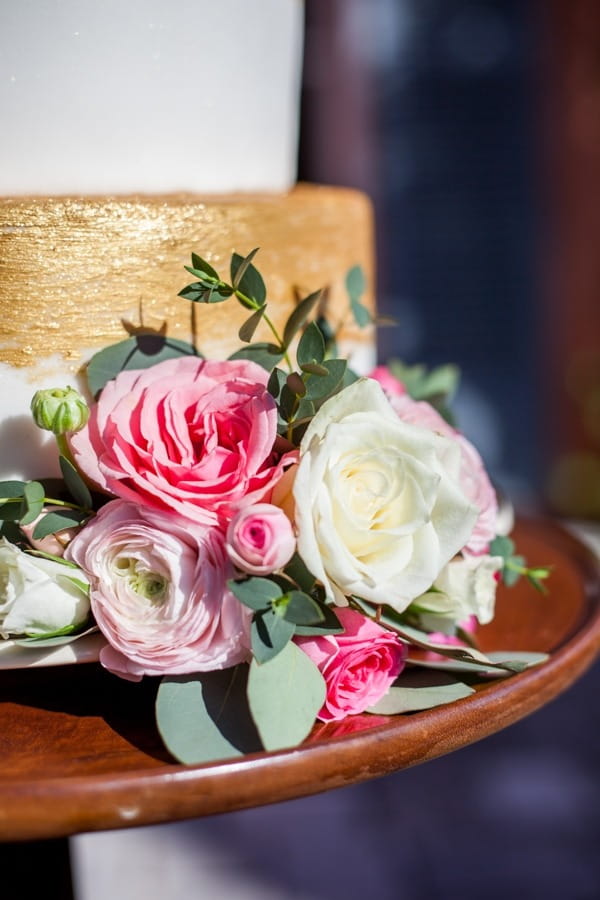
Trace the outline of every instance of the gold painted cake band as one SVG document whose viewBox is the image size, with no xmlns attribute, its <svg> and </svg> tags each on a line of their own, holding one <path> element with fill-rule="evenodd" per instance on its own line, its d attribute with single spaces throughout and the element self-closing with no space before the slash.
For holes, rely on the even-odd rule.
<svg viewBox="0 0 600 900">
<path fill-rule="evenodd" d="M 94 198 L 5 198 L 0 201 L 0 362 L 23 368 L 56 353 L 75 371 L 81 362 L 79 347 L 93 349 L 124 339 L 133 329 L 166 330 L 170 337 L 190 341 L 192 334 L 192 303 L 177 296 L 182 287 L 194 279 L 184 271 L 192 251 L 207 258 L 223 277 L 228 277 L 231 252 L 247 253 L 255 247 L 261 247 L 255 261 L 266 282 L 270 315 L 280 329 L 293 307 L 296 288 L 302 295 L 329 286 L 329 318 L 335 322 L 347 317 L 348 300 L 343 281 L 349 268 L 359 263 L 365 271 L 368 287 L 364 302 L 374 309 L 374 265 L 372 209 L 367 198 L 358 191 L 302 184 L 286 195 L 244 196 L 203 199 L 189 195 Z M 208 357 L 222 356 L 238 348 L 237 329 L 249 314 L 233 301 L 195 310 L 198 349 Z M 372 342 L 374 337 L 351 326 L 344 330 L 344 340 Z M 256 339 L 269 339 L 257 332 Z"/>
</svg>

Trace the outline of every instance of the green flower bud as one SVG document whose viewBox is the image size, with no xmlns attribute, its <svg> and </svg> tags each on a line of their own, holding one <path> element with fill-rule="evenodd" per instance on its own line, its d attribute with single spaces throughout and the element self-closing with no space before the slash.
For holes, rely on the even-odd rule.
<svg viewBox="0 0 600 900">
<path fill-rule="evenodd" d="M 89 409 L 87 403 L 80 393 L 71 387 L 39 390 L 34 395 L 31 402 L 31 410 L 36 426 L 59 435 L 80 430 L 87 423 L 89 416 Z"/>
</svg>

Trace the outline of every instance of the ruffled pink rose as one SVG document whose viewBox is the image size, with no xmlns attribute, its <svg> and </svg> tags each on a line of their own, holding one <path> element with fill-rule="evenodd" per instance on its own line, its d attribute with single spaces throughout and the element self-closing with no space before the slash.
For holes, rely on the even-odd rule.
<svg viewBox="0 0 600 900">
<path fill-rule="evenodd" d="M 407 651 L 399 638 L 360 613 L 348 608 L 336 608 L 336 615 L 345 630 L 340 634 L 294 639 L 298 645 L 318 667 L 326 682 L 326 700 L 317 717 L 323 722 L 339 720 L 346 716 L 361 713 L 381 699 L 403 669 Z"/>
<path fill-rule="evenodd" d="M 480 454 L 470 441 L 443 419 L 431 404 L 424 401 L 415 401 L 408 394 L 400 395 L 388 395 L 392 407 L 403 421 L 428 429 L 456 441 L 461 450 L 461 462 L 459 479 L 460 485 L 466 497 L 480 511 L 477 520 L 465 549 L 467 552 L 479 555 L 487 552 L 490 542 L 496 535 L 498 509 L 497 496 L 488 476 Z"/>
<path fill-rule="evenodd" d="M 96 622 L 110 644 L 101 651 L 101 662 L 108 669 L 129 680 L 138 680 L 144 675 L 180 674 L 226 668 L 248 659 L 250 643 L 249 633 L 251 614 L 226 587 L 226 580 L 234 574 L 225 551 L 223 535 L 218 528 L 192 526 L 188 523 L 126 501 L 116 500 L 103 506 L 94 519 L 79 532 L 70 544 L 65 555 L 78 564 L 88 576 L 91 584 L 91 606 Z"/>
<path fill-rule="evenodd" d="M 226 536 L 226 548 L 232 562 L 243 572 L 259 576 L 271 573 L 285 566 L 295 552 L 296 542 L 291 523 L 283 511 L 278 507 L 265 502 L 242 508 L 229 523 Z"/>
<path fill-rule="evenodd" d="M 106 385 L 91 412 L 87 426 L 70 437 L 71 451 L 80 470 L 103 491 L 153 508 L 173 511 L 197 524 L 210 525 L 229 520 L 239 505 L 257 502 L 265 498 L 282 474 L 287 460 L 274 452 L 277 422 L 276 404 L 266 389 L 268 373 L 256 364 L 246 361 L 206 361 L 193 357 L 179 357 L 140 371 L 124 371 Z"/>
</svg>

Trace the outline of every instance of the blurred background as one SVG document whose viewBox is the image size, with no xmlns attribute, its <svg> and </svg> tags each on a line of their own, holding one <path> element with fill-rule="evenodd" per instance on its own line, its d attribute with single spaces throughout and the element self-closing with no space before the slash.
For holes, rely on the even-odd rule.
<svg viewBox="0 0 600 900">
<path fill-rule="evenodd" d="M 300 180 L 358 187 L 373 199 L 376 223 L 379 310 L 399 322 L 379 335 L 379 358 L 432 365 L 455 361 L 463 373 L 455 406 L 461 426 L 479 447 L 493 476 L 521 509 L 581 520 L 600 520 L 600 2 L 589 0 L 306 0 L 306 53 L 299 172 Z M 596 900 L 600 895 L 600 672 L 597 667 L 553 703 L 509 729 L 450 756 L 372 782 L 289 803 L 182 824 L 78 837 L 71 842 L 79 900 L 152 900 L 171 896 L 233 900 L 443 900 L 532 896 L 553 900 Z"/>
</svg>

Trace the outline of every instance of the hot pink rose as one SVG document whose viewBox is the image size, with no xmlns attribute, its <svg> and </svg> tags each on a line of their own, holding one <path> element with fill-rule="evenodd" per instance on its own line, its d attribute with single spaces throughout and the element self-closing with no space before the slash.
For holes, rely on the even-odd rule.
<svg viewBox="0 0 600 900">
<path fill-rule="evenodd" d="M 498 506 L 496 493 L 489 479 L 479 452 L 463 435 L 444 420 L 431 404 L 424 401 L 415 401 L 407 394 L 388 397 L 392 407 L 403 421 L 431 430 L 456 441 L 461 449 L 460 485 L 466 497 L 479 511 L 479 515 L 465 550 L 474 554 L 482 554 L 487 551 L 491 540 L 496 536 Z"/>
<path fill-rule="evenodd" d="M 234 517 L 229 524 L 226 537 L 226 548 L 230 558 L 235 565 L 244 572 L 255 575 L 266 575 L 283 567 L 291 558 L 295 550 L 296 543 L 291 523 L 283 511 L 278 507 L 265 502 L 242 508 Z"/>
<path fill-rule="evenodd" d="M 399 638 L 360 613 L 345 607 L 336 609 L 336 615 L 345 630 L 341 634 L 303 638 L 295 638 L 296 642 L 318 667 L 325 679 L 327 691 L 325 703 L 317 717 L 324 722 L 342 719 L 346 716 L 363 712 L 383 697 L 403 668 L 407 650 Z"/>
<path fill-rule="evenodd" d="M 286 461 L 274 453 L 277 421 L 276 404 L 266 389 L 268 373 L 256 364 L 246 361 L 205 361 L 191 356 L 163 362 L 143 371 L 124 371 L 105 386 L 98 401 L 92 408 L 88 425 L 69 439 L 76 464 L 99 488 L 120 497 L 160 510 L 170 510 L 196 523 L 209 526 L 230 519 L 237 506 L 262 500 L 281 476 Z"/>
<path fill-rule="evenodd" d="M 126 501 L 115 500 L 102 507 L 96 517 L 79 532 L 67 548 L 66 557 L 76 562 L 90 578 L 92 612 L 109 645 L 101 653 L 101 662 L 105 667 L 129 680 L 138 680 L 144 675 L 180 674 L 226 668 L 248 659 L 250 614 L 226 587 L 226 581 L 233 573 L 224 548 L 224 539 L 219 528 L 200 527 Z"/>
</svg>

